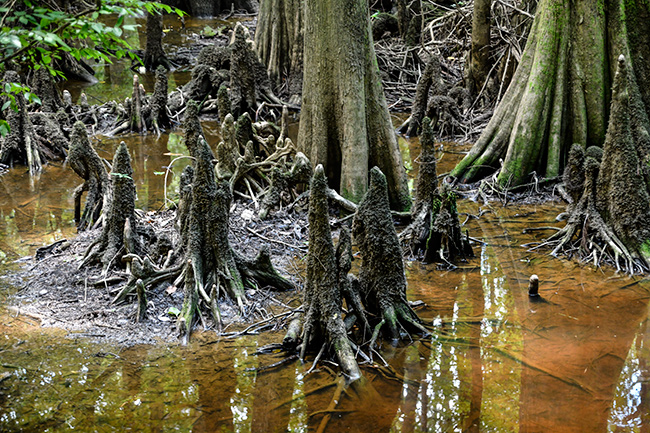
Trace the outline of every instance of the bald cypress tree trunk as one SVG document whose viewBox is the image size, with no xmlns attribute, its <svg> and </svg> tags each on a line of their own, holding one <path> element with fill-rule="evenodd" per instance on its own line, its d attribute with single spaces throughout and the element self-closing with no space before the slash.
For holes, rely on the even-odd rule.
<svg viewBox="0 0 650 433">
<path fill-rule="evenodd" d="M 650 17 L 648 3 L 641 1 L 607 0 L 597 3 L 585 0 L 541 0 L 522 59 L 510 85 L 489 124 L 467 156 L 451 172 L 463 182 L 472 182 L 500 168 L 500 160 L 504 160 L 497 180 L 502 186 L 524 184 L 532 172 L 548 177 L 559 176 L 566 161 L 570 145 L 576 142 L 583 147 L 603 146 L 609 115 L 612 82 L 618 57 L 622 53 L 630 62 L 629 80 L 631 104 L 639 106 L 643 114 L 637 123 L 645 132 L 639 146 L 647 148 L 647 113 L 650 96 L 648 81 L 650 50 Z"/>
<path fill-rule="evenodd" d="M 276 87 L 284 79 L 289 79 L 302 72 L 303 38 L 303 9 L 301 0 L 265 0 L 260 5 L 257 29 L 255 35 L 255 48 L 260 60 L 267 68 L 268 75 Z"/>
<path fill-rule="evenodd" d="M 367 189 L 369 168 L 377 165 L 387 177 L 391 207 L 402 209 L 407 208 L 410 204 L 405 172 L 380 81 L 369 21 L 368 2 L 363 0 L 305 0 L 305 16 L 304 72 L 301 117 L 298 144 L 314 165 L 322 163 L 331 185 L 340 190 L 342 195 L 358 202 Z"/>
<path fill-rule="evenodd" d="M 479 93 L 487 78 L 490 67 L 489 61 L 490 29 L 490 8 L 491 0 L 475 0 L 474 4 L 472 22 L 471 49 L 470 57 L 468 67 L 467 88 L 474 97 Z"/>
<path fill-rule="evenodd" d="M 163 15 L 156 13 L 147 13 L 146 28 L 146 46 L 144 56 L 144 64 L 148 71 L 155 71 L 160 66 L 162 66 L 169 71 L 170 67 L 169 62 L 162 47 L 163 25 Z"/>
</svg>

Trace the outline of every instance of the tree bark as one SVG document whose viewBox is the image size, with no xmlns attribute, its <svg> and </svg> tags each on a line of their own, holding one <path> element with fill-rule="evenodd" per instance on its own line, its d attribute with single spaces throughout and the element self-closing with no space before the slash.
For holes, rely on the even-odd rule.
<svg viewBox="0 0 650 433">
<path fill-rule="evenodd" d="M 467 88 L 472 96 L 474 97 L 479 93 L 487 78 L 490 67 L 489 61 L 490 31 L 490 0 L 475 0 L 473 10 L 472 26 L 471 47 L 470 56 L 468 64 Z"/>
<path fill-rule="evenodd" d="M 255 36 L 255 48 L 260 61 L 266 66 L 268 74 L 273 84 L 277 86 L 285 79 L 289 79 L 291 83 L 296 79 L 300 80 L 299 75 L 302 71 L 303 41 L 303 9 L 301 0 L 265 0 L 260 5 L 257 28 Z"/>
<path fill-rule="evenodd" d="M 144 56 L 144 65 L 148 71 L 155 71 L 160 66 L 162 66 L 169 71 L 170 67 L 169 62 L 162 47 L 163 25 L 163 16 L 159 13 L 148 13 L 146 23 L 146 46 Z"/>
<path fill-rule="evenodd" d="M 388 180 L 391 207 L 398 209 L 408 208 L 410 204 L 406 175 L 382 89 L 372 40 L 367 0 L 306 0 L 305 5 L 305 28 L 304 73 L 301 120 L 297 144 L 314 165 L 322 164 L 332 186 L 339 190 L 343 196 L 358 202 L 366 191 L 369 168 L 376 165 L 385 173 Z"/>
<path fill-rule="evenodd" d="M 307 259 L 307 280 L 304 303 L 306 311 L 301 350 L 301 359 L 304 359 L 307 348 L 325 342 L 329 342 L 340 363 L 342 370 L 351 381 L 359 379 L 361 374 L 349 341 L 347 335 L 341 312 L 341 292 L 337 276 L 339 271 L 336 260 L 335 251 L 332 241 L 328 218 L 327 185 L 323 167 L 319 165 L 315 168 L 310 190 L 309 219 L 309 249 Z"/>
<path fill-rule="evenodd" d="M 600 148 L 590 147 L 585 153 L 577 143 L 572 146 L 569 164 L 564 174 L 565 188 L 572 201 L 567 207 L 568 219 L 566 226 L 548 239 L 541 245 L 554 247 L 553 254 L 577 251 L 580 257 L 597 265 L 605 258 L 613 265 L 630 273 L 650 271 L 650 193 L 648 189 L 648 172 L 647 159 L 642 156 L 643 148 L 642 144 L 643 134 L 647 139 L 647 130 L 641 131 L 633 126 L 641 113 L 634 105 L 630 89 L 633 79 L 629 74 L 625 58 L 620 55 L 613 85 L 611 111 L 604 148 L 601 153 Z"/>
<path fill-rule="evenodd" d="M 255 112 L 257 108 L 257 87 L 259 83 L 256 83 L 255 70 L 257 60 L 254 53 L 251 49 L 248 41 L 249 35 L 247 30 L 239 23 L 235 26 L 233 40 L 230 47 L 231 52 L 230 65 L 230 91 L 232 112 L 234 117 L 238 117 L 245 112 Z"/>
<path fill-rule="evenodd" d="M 27 109 L 27 104 L 21 94 L 15 94 L 16 111 L 11 107 L 6 109 L 3 113 L 10 127 L 10 132 L 5 136 L 0 138 L 0 163 L 10 166 L 16 164 L 23 164 L 27 166 L 31 177 L 37 174 L 42 170 L 42 161 L 41 154 L 31 121 Z M 7 71 L 4 76 L 3 86 L 9 83 L 21 83 L 18 73 L 14 71 Z M 0 103 L 5 104 L 8 98 L 1 98 Z"/>
<path fill-rule="evenodd" d="M 352 226 L 352 233 L 362 256 L 362 262 L 359 272 L 359 279 L 361 298 L 367 311 L 376 317 L 382 318 L 376 329 L 374 339 L 381 328 L 385 326 L 391 339 L 395 341 L 400 338 L 402 327 L 410 331 L 428 332 L 422 327 L 419 319 L 408 303 L 406 296 L 407 285 L 401 249 L 390 211 L 388 197 L 386 178 L 376 166 L 370 170 L 370 186 L 355 215 Z"/>
<path fill-rule="evenodd" d="M 111 190 L 112 194 L 110 202 L 105 209 L 104 224 L 99 238 L 88 247 L 83 261 L 82 266 L 100 261 L 105 270 L 117 266 L 121 266 L 121 259 L 126 253 L 138 254 L 140 249 L 136 239 L 137 227 L 135 212 L 135 185 L 132 177 L 133 171 L 130 156 L 125 143 L 121 142 L 115 154 L 113 161 L 113 168 L 111 172 Z"/>
<path fill-rule="evenodd" d="M 75 189 L 74 193 L 75 205 L 75 220 L 78 231 L 83 231 L 93 226 L 100 216 L 102 209 L 107 209 L 110 202 L 111 187 L 107 170 L 103 162 L 90 143 L 85 126 L 80 120 L 73 125 L 70 148 L 67 161 L 75 173 L 84 179 L 84 183 Z M 83 213 L 81 213 L 81 197 L 83 192 L 87 192 Z"/>
<path fill-rule="evenodd" d="M 583 148 L 603 145 L 608 118 L 611 82 L 618 56 L 622 54 L 630 60 L 630 86 L 631 104 L 639 106 L 644 115 L 640 127 L 647 129 L 647 109 L 650 99 L 648 67 L 650 23 L 647 2 L 638 1 L 608 0 L 595 7 L 591 1 L 541 0 L 522 59 L 510 85 L 487 127 L 467 156 L 457 165 L 452 174 L 463 182 L 472 182 L 498 169 L 500 158 L 504 161 L 497 179 L 502 186 L 526 183 L 532 171 L 549 178 L 559 176 L 565 163 L 571 143 L 579 143 Z"/>
<path fill-rule="evenodd" d="M 421 0 L 397 0 L 397 17 L 399 33 L 407 47 L 414 47 L 418 45 L 421 39 L 422 27 Z"/>
</svg>

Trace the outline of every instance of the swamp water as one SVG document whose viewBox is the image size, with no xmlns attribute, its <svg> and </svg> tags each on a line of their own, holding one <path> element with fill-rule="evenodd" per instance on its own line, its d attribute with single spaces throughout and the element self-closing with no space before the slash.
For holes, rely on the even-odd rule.
<svg viewBox="0 0 650 433">
<path fill-rule="evenodd" d="M 480 208 L 488 211 L 479 219 L 470 219 L 466 226 L 473 237 L 483 239 L 487 244 L 475 246 L 475 257 L 455 271 L 441 271 L 413 262 L 407 263 L 410 300 L 422 300 L 426 305 L 417 312 L 433 329 L 432 336 L 396 347 L 384 346 L 377 364 L 361 366 L 373 396 L 360 398 L 354 390 L 347 390 L 333 403 L 338 381 L 337 368 L 324 362 L 318 370 L 306 375 L 311 365 L 294 361 L 275 368 L 258 370 L 284 359 L 284 354 L 256 354 L 257 348 L 282 340 L 283 333 L 271 332 L 234 339 L 218 339 L 213 332 L 196 332 L 189 346 L 170 345 L 123 347 L 108 343 L 98 344 L 54 328 L 41 328 L 31 318 L 0 312 L 0 431 L 150 431 L 299 432 L 316 431 L 326 415 L 330 416 L 325 432 L 650 432 L 650 332 L 648 318 L 650 286 L 644 279 L 633 278 L 528 251 L 519 245 L 540 239 L 546 232 L 521 233 L 525 228 L 555 225 L 554 218 L 565 206 L 557 204 L 480 207 L 476 202 L 460 201 L 459 211 L 477 215 Z M 74 235 L 72 191 L 81 181 L 67 168 L 51 164 L 31 184 L 24 169 L 15 169 L 0 178 L 0 261 L 6 264 L 34 252 L 35 248 Z M 139 207 L 155 211 L 164 205 L 165 194 L 176 194 L 179 171 L 188 160 L 177 159 L 165 181 L 166 168 L 185 150 L 177 133 L 160 137 L 125 137 L 133 158 Z M 539 276 L 541 301 L 532 303 L 527 294 L 528 277 L 534 273 Z M 101 155 L 110 158 L 118 140 L 104 139 L 97 144 Z M 4 304 L 8 293 L 16 291 L 0 278 L 0 298 Z M 214 146 L 217 124 L 203 124 Z M 443 162 L 450 167 L 458 155 L 446 153 Z"/>
<path fill-rule="evenodd" d="M 564 206 L 556 204 L 503 206 L 494 202 L 480 219 L 470 219 L 466 226 L 471 235 L 488 243 L 475 246 L 476 257 L 455 271 L 442 271 L 414 262 L 407 263 L 410 299 L 427 303 L 417 313 L 434 328 L 432 336 L 397 347 L 384 346 L 376 366 L 362 366 L 374 396 L 362 399 L 352 390 L 343 394 L 336 405 L 331 406 L 337 383 L 336 367 L 324 363 L 318 371 L 305 374 L 311 365 L 294 361 L 275 368 L 255 371 L 284 359 L 284 354 L 255 354 L 257 348 L 283 339 L 279 331 L 221 341 L 211 332 L 195 332 L 192 343 L 186 347 L 172 345 L 121 347 L 111 344 L 96 344 L 52 328 L 41 328 L 26 317 L 4 313 L 0 319 L 0 431 L 171 431 L 316 431 L 326 413 L 332 415 L 325 431 L 486 432 L 649 432 L 650 330 L 648 326 L 649 284 L 641 280 L 528 251 L 519 245 L 541 238 L 544 232 L 521 233 L 524 228 L 549 226 Z M 34 251 L 35 247 L 73 234 L 71 190 L 80 181 L 67 169 L 50 165 L 29 190 L 24 170 L 16 169 L 0 178 L 3 187 L 0 243 L 7 262 Z M 173 134 L 156 141 L 154 137 L 126 137 L 134 159 L 139 206 L 156 211 L 163 203 L 164 169 L 182 150 Z M 542 302 L 531 302 L 527 294 L 528 277 L 535 272 L 539 277 Z M 477 215 L 480 209 L 477 203 L 461 201 L 459 211 Z M 181 160 L 166 184 L 174 192 Z M 98 147 L 111 152 L 115 141 L 105 139 Z"/>
</svg>

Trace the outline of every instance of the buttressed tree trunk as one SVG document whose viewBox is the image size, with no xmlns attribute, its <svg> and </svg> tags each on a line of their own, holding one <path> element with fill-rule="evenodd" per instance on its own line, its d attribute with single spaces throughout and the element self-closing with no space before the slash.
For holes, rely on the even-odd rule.
<svg viewBox="0 0 650 433">
<path fill-rule="evenodd" d="M 283 78 L 290 78 L 295 74 L 301 72 L 303 40 L 303 13 L 302 0 L 265 0 L 260 5 L 257 29 L 255 35 L 255 49 L 260 60 L 267 68 L 268 74 L 274 85 L 278 85 Z"/>
<path fill-rule="evenodd" d="M 410 204 L 406 175 L 382 89 L 372 39 L 367 0 L 305 0 L 305 22 L 304 71 L 301 119 L 297 145 L 307 156 L 314 165 L 323 164 L 330 183 L 344 196 L 358 202 L 367 190 L 369 168 L 376 165 L 384 172 L 388 181 L 391 206 L 398 209 L 408 208 Z"/>
<path fill-rule="evenodd" d="M 491 0 L 475 0 L 473 10 L 471 51 L 468 66 L 467 88 L 472 96 L 476 96 L 485 82 L 490 69 L 489 58 L 490 32 L 490 8 Z"/>
<path fill-rule="evenodd" d="M 499 168 L 499 160 L 504 159 L 497 181 L 502 185 L 515 185 L 525 183 L 532 172 L 548 177 L 559 177 L 571 144 L 576 143 L 584 148 L 603 145 L 609 114 L 610 91 L 618 56 L 622 55 L 629 60 L 629 80 L 630 104 L 639 107 L 640 118 L 635 121 L 635 128 L 644 130 L 639 145 L 647 149 L 647 108 L 650 103 L 650 88 L 648 81 L 650 66 L 650 16 L 648 3 L 643 1 L 606 0 L 597 4 L 588 0 L 541 0 L 521 61 L 508 89 L 487 127 L 469 153 L 451 173 L 464 183 L 474 181 Z"/>
</svg>

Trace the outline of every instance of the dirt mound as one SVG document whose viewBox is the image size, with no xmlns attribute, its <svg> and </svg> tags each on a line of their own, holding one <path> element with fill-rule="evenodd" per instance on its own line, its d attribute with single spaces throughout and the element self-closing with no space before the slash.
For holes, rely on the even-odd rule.
<svg viewBox="0 0 650 433">
<path fill-rule="evenodd" d="M 115 295 L 127 282 L 129 275 L 122 271 L 111 271 L 103 276 L 101 266 L 78 269 L 86 250 L 99 234 L 100 228 L 80 233 L 75 239 L 58 242 L 37 252 L 34 257 L 21 259 L 25 266 L 7 278 L 27 283 L 9 300 L 10 312 L 28 316 L 39 320 L 42 326 L 53 326 L 68 330 L 70 337 L 84 336 L 95 340 L 112 341 L 122 345 L 147 344 L 178 341 L 176 319 L 183 302 L 183 290 L 173 286 L 171 281 L 163 281 L 147 292 L 147 317 L 143 322 L 137 323 L 137 301 L 134 295 L 124 304 L 116 305 L 110 304 Z M 248 256 L 253 256 L 264 243 L 269 246 L 273 263 L 280 272 L 301 288 L 299 264 L 306 251 L 307 225 L 305 212 L 278 211 L 262 222 L 257 217 L 253 205 L 236 202 L 231 206 L 229 239 L 234 248 Z M 274 319 L 279 311 L 285 311 L 288 302 L 297 307 L 301 302 L 301 295 L 294 292 L 279 293 L 260 288 L 245 290 L 251 306 L 244 317 L 234 303 L 224 298 L 220 302 L 225 335 L 248 324 L 264 321 L 267 328 L 281 325 L 280 319 Z M 157 233 L 174 230 L 174 210 L 142 215 Z M 211 330 L 214 325 L 208 321 L 197 324 L 198 329 Z"/>
</svg>

